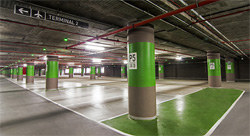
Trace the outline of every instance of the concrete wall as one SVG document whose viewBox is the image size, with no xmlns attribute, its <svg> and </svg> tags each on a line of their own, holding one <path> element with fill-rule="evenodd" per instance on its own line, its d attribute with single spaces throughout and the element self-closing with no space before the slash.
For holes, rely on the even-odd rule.
<svg viewBox="0 0 250 136">
<path fill-rule="evenodd" d="M 179 64 L 172 64 L 177 62 L 171 62 L 171 64 L 165 63 L 164 66 L 164 77 L 167 78 L 177 78 L 182 79 L 180 78 L 187 79 L 203 79 L 207 80 L 208 76 L 207 71 L 207 64 L 206 60 L 194 60 L 192 61 L 187 63 L 183 61 L 184 62 L 179 62 Z M 249 64 L 249 59 L 239 60 L 235 59 L 235 68 L 236 80 L 250 80 Z M 108 66 L 105 66 L 105 71 L 104 76 L 115 77 L 121 77 L 121 66 L 117 66 L 112 65 Z M 226 77 L 225 70 L 225 60 L 221 59 L 221 69 L 222 79 L 224 82 Z M 156 62 L 156 68 L 155 66 L 156 74 L 156 78 L 158 78 L 158 65 Z M 125 75 L 127 76 L 127 71 L 126 69 Z"/>
</svg>

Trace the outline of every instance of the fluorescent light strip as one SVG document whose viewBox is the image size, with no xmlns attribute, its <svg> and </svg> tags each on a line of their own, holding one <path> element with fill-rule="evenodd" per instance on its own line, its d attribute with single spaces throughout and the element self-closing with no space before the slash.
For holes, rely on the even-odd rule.
<svg viewBox="0 0 250 136">
<path fill-rule="evenodd" d="M 85 48 L 91 50 L 104 50 L 106 48 L 102 47 L 99 47 L 87 45 L 86 44 Z"/>
</svg>

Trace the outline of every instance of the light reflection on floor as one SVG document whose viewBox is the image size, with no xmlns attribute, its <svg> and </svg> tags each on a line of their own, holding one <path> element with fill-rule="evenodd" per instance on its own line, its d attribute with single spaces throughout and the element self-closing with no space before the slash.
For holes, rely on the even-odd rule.
<svg viewBox="0 0 250 136">
<path fill-rule="evenodd" d="M 94 120 L 98 121 L 106 119 L 122 114 L 127 113 L 128 109 L 128 94 L 127 79 L 117 78 L 103 77 L 96 80 L 90 80 L 88 76 L 80 77 L 82 76 L 75 75 L 74 78 L 69 79 L 68 76 L 63 76 L 59 78 L 59 84 L 58 82 L 59 89 L 56 91 L 45 91 L 45 76 L 39 77 L 35 77 L 35 83 L 26 85 L 25 80 L 25 76 L 23 81 L 18 81 L 11 79 L 12 81 L 17 83 L 23 87 L 35 92 L 57 103 L 67 107 L 76 111 Z M 177 109 L 181 115 L 181 112 L 185 107 L 181 100 L 180 96 L 192 93 L 203 88 L 207 86 L 207 81 L 205 80 L 157 80 L 156 91 L 157 89 L 157 103 L 161 103 L 171 99 L 178 98 L 176 105 Z"/>
</svg>

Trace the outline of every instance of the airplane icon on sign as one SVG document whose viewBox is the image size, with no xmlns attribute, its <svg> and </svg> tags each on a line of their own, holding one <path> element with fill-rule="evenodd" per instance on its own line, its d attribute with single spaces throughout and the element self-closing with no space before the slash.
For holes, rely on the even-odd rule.
<svg viewBox="0 0 250 136">
<path fill-rule="evenodd" d="M 38 10 L 36 14 L 33 15 L 38 18 L 43 18 L 43 17 L 39 12 Z"/>
</svg>

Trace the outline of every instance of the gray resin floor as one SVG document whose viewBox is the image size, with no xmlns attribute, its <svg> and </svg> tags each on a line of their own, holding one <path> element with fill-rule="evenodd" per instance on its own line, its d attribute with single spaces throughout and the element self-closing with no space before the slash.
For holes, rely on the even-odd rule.
<svg viewBox="0 0 250 136">
<path fill-rule="evenodd" d="M 39 118 L 37 129 L 42 126 L 45 125 L 44 129 L 52 129 L 43 135 L 51 135 L 58 134 L 60 129 L 68 125 L 64 125 L 60 126 L 60 119 L 63 118 L 64 123 L 70 123 L 69 126 L 82 122 L 79 120 L 73 120 L 69 122 L 71 116 L 75 116 L 79 118 L 83 118 L 83 122 L 87 121 L 84 126 L 78 125 L 79 128 L 87 126 L 87 129 L 93 125 L 88 122 L 90 122 L 97 126 L 95 133 L 91 133 L 95 128 L 89 130 L 87 134 L 95 135 L 99 132 L 98 128 L 106 130 L 106 128 L 92 121 L 100 122 L 103 120 L 127 113 L 128 103 L 127 79 L 103 77 L 99 78 L 96 80 L 89 80 L 89 76 L 82 77 L 75 75 L 73 79 L 69 79 L 68 76 L 61 76 L 59 79 L 59 87 L 58 91 L 45 91 L 45 76 L 35 78 L 35 83 L 26 85 L 25 80 L 16 82 L 18 81 L 11 79 L 7 79 L 23 87 L 28 89 L 38 95 L 32 93 L 28 100 L 24 97 L 20 95 L 16 96 L 16 92 L 20 93 L 27 92 L 20 88 L 16 89 L 11 89 L 15 85 L 8 82 L 10 88 L 10 93 L 8 97 L 18 99 L 14 101 L 27 101 L 27 103 L 20 105 L 19 109 L 23 109 L 28 105 L 27 111 L 24 119 L 17 114 L 18 110 L 2 104 L 2 97 L 4 93 L 1 92 L 1 112 L 3 108 L 8 108 L 5 110 L 12 110 L 11 114 L 16 115 L 14 119 L 15 119 L 13 124 L 22 124 L 27 122 L 25 121 L 31 122 Z M 229 115 L 224 120 L 220 126 L 215 130 L 214 134 L 218 135 L 233 134 L 249 135 L 249 129 L 244 130 L 249 127 L 249 82 L 241 83 L 223 83 L 223 87 L 236 88 L 243 89 L 247 91 Z M 178 97 L 192 93 L 208 86 L 206 80 L 167 80 L 157 80 L 156 91 L 157 89 L 157 103 L 161 103 Z M 66 107 L 90 119 L 91 121 L 74 113 L 64 109 L 58 106 L 54 105 L 61 110 L 57 111 L 56 109 L 45 108 L 37 108 L 41 105 L 52 105 L 54 104 L 40 98 L 39 95 L 56 103 L 63 107 Z M 62 130 L 62 134 L 71 135 L 82 134 L 84 130 L 79 131 L 76 127 L 74 132 L 70 131 Z M 46 117 L 53 118 L 56 124 L 47 126 L 47 120 L 42 120 Z M 32 112 L 37 113 L 43 113 L 47 116 L 29 117 Z M 111 135 L 118 134 L 107 129 L 107 133 L 100 133 L 103 135 Z M 15 127 L 9 127 L 7 123 L 5 131 L 6 133 Z M 11 122 L 13 119 L 4 117 L 5 122 Z M 68 114 L 67 117 L 62 117 L 62 114 L 56 115 L 59 113 Z M 30 106 L 37 109 L 35 111 L 29 110 Z M 232 121 L 237 122 L 237 126 L 233 125 Z M 48 110 L 52 110 L 52 113 L 48 113 Z M 35 131 L 30 130 L 35 135 L 36 135 Z M 238 123 L 244 124 L 239 127 Z M 1 113 L 1 119 L 3 116 L 2 111 Z M 35 100 L 39 98 L 40 102 Z M 23 134 L 22 130 L 19 134 Z M 2 84 L 1 86 L 1 90 L 2 92 Z M 53 134 L 52 131 L 56 131 Z M 234 131 L 231 134 L 230 131 Z M 7 98 L 5 97 L 4 102 Z M 6 82 L 7 81 L 0 79 Z M 231 124 L 227 124 L 231 122 Z"/>
</svg>

